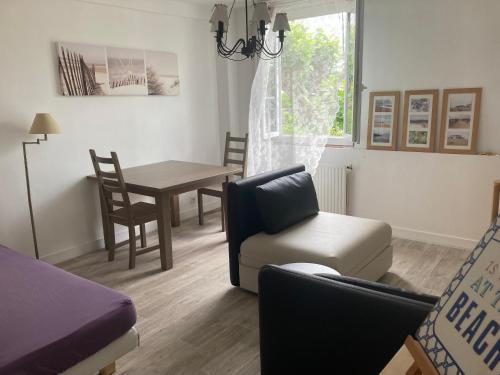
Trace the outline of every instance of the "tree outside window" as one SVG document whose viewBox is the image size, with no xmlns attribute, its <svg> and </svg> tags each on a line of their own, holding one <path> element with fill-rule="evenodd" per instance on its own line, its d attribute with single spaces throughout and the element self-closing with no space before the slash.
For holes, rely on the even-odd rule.
<svg viewBox="0 0 500 375">
<path fill-rule="evenodd" d="M 281 58 L 281 63 L 275 65 L 281 73 L 279 96 L 281 104 L 281 135 L 319 134 L 340 137 L 351 134 L 353 117 L 353 87 L 355 28 L 354 15 L 349 13 L 339 13 L 325 16 L 296 20 L 290 23 L 291 31 L 287 36 L 285 50 Z M 315 122 L 321 125 L 316 126 Z"/>
</svg>

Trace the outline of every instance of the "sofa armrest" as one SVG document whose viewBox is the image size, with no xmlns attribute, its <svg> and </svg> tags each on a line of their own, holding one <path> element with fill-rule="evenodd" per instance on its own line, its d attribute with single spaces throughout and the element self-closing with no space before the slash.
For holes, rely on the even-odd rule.
<svg viewBox="0 0 500 375">
<path fill-rule="evenodd" d="M 408 335 L 413 334 L 434 305 L 419 300 L 387 293 L 317 276 L 285 270 L 277 266 L 264 266 L 259 275 L 259 303 L 260 325 L 261 365 L 262 375 L 322 373 L 339 374 L 378 374 L 398 350 Z"/>
<path fill-rule="evenodd" d="M 394 287 L 389 285 L 371 281 L 364 280 L 352 277 L 341 276 L 333 274 L 327 273 L 320 273 L 315 275 L 343 283 L 344 283 L 384 293 L 411 299 L 416 301 L 420 301 L 429 304 L 434 305 L 439 301 L 439 297 L 422 293 L 418 293 L 410 291 L 405 289 Z"/>
</svg>

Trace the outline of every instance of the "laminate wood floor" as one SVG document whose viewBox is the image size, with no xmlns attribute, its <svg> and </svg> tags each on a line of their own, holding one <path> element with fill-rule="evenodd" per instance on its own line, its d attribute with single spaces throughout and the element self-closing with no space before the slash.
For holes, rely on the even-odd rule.
<svg viewBox="0 0 500 375">
<path fill-rule="evenodd" d="M 258 303 L 255 295 L 231 286 L 228 271 L 228 255 L 225 234 L 220 231 L 219 213 L 214 213 L 206 216 L 205 225 L 200 227 L 195 219 L 184 221 L 181 226 L 173 229 L 174 269 L 160 273 L 160 261 L 158 251 L 137 257 L 136 270 L 128 270 L 128 249 L 118 250 L 115 262 L 107 262 L 106 251 L 100 250 L 58 265 L 63 269 L 125 293 L 133 299 L 138 313 L 137 328 L 140 334 L 141 347 L 117 361 L 117 374 L 219 375 L 224 374 L 247 375 L 260 374 L 258 324 Z M 467 251 L 394 238 L 394 263 L 390 271 L 381 281 L 389 284 L 427 293 L 441 294 L 444 289 L 468 255 Z M 157 239 L 152 237 L 147 239 L 151 243 Z"/>
</svg>

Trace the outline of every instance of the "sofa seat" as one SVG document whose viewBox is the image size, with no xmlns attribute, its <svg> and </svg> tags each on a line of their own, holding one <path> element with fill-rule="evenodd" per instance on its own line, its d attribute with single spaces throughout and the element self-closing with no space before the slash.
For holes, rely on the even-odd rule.
<svg viewBox="0 0 500 375">
<path fill-rule="evenodd" d="M 261 267 L 267 264 L 280 265 L 297 262 L 317 263 L 334 269 L 342 275 L 353 276 L 374 281 L 381 277 L 389 268 L 392 263 L 392 248 L 391 244 L 392 232 L 390 225 L 380 221 L 330 213 L 320 212 L 320 213 L 288 228 L 276 234 L 271 235 L 261 232 L 248 238 L 242 243 L 239 262 L 240 270 L 241 286 L 246 289 L 257 292 L 257 274 Z"/>
</svg>

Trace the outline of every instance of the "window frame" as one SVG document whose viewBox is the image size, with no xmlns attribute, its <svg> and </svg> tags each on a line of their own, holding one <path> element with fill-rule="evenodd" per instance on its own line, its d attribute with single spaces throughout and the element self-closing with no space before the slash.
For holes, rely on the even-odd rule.
<svg viewBox="0 0 500 375">
<path fill-rule="evenodd" d="M 354 53 L 354 66 L 353 81 L 349 82 L 353 87 L 352 109 L 353 113 L 351 134 L 346 133 L 342 136 L 328 136 L 327 145 L 338 147 L 353 147 L 355 143 L 359 143 L 360 116 L 361 112 L 361 93 L 363 89 L 362 80 L 362 51 L 364 12 L 364 0 L 356 0 L 355 27 L 355 41 L 353 55 Z M 282 86 L 280 70 L 282 69 L 281 56 L 276 59 L 279 61 L 274 69 L 276 71 L 277 89 L 275 94 L 276 96 L 277 109 L 276 114 L 277 131 L 267 133 L 271 137 L 285 137 L 282 133 L 281 95 L 281 91 Z M 344 105 L 346 105 L 346 100 L 349 94 L 348 90 L 344 90 Z M 344 132 L 345 132 L 347 124 L 344 116 Z M 346 83 L 348 80 L 348 73 L 346 68 Z M 327 15 L 332 13 L 326 13 L 322 15 Z M 297 20 L 302 18 L 293 18 Z"/>
</svg>

